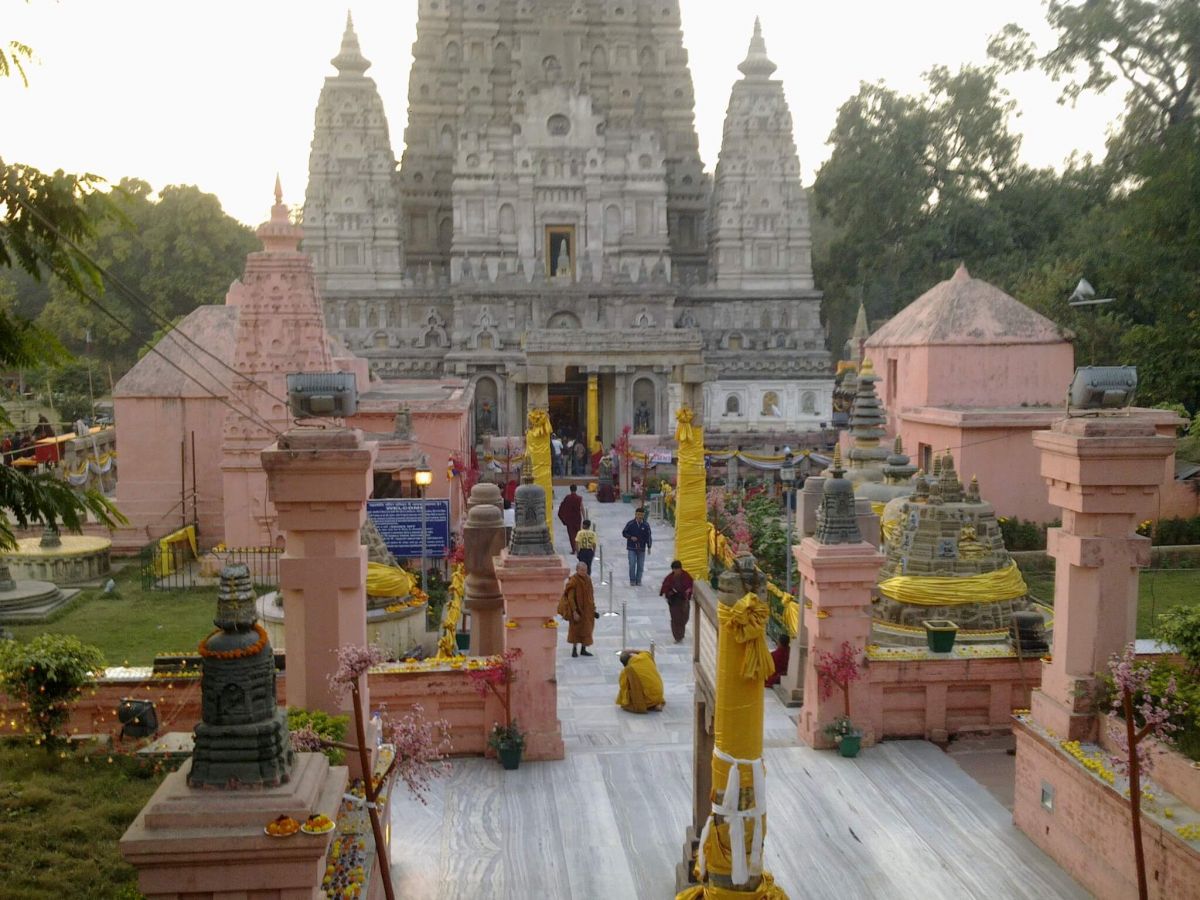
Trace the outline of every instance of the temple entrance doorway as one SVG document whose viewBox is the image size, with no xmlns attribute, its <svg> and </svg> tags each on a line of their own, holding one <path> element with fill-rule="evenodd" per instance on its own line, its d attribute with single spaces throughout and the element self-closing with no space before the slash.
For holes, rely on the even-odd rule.
<svg viewBox="0 0 1200 900">
<path fill-rule="evenodd" d="M 564 441 L 570 438 L 586 440 L 587 428 L 587 375 L 581 372 L 575 367 L 567 367 L 567 379 L 563 382 L 550 384 L 548 388 L 549 400 L 549 414 L 552 428 Z"/>
</svg>

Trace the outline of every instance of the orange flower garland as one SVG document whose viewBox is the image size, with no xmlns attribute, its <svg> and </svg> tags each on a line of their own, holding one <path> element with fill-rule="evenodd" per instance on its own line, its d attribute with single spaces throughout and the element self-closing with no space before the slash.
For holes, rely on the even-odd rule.
<svg viewBox="0 0 1200 900">
<path fill-rule="evenodd" d="M 259 637 L 258 641 L 250 646 L 238 649 L 222 651 L 215 651 L 207 648 L 207 642 L 213 637 L 223 632 L 221 628 L 216 629 L 198 644 L 198 651 L 201 656 L 206 658 L 227 659 L 247 658 L 257 655 L 266 645 L 268 641 L 268 635 L 266 630 L 261 624 L 256 622 L 254 628 Z"/>
</svg>

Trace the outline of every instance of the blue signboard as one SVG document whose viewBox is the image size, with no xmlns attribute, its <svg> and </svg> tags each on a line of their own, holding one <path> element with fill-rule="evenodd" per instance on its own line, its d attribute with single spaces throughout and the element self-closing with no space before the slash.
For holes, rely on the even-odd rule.
<svg viewBox="0 0 1200 900">
<path fill-rule="evenodd" d="M 424 555 L 428 558 L 444 558 L 448 551 L 450 530 L 449 525 L 450 512 L 448 499 L 426 499 L 393 498 L 367 501 L 367 514 L 376 527 L 389 551 L 396 557 L 408 559 L 419 559 L 422 555 L 421 516 L 421 505 L 425 504 L 425 540 Z"/>
</svg>

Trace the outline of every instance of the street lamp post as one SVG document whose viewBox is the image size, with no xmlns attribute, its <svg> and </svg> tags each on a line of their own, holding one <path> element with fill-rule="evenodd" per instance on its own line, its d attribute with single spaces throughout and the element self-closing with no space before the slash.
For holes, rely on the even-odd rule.
<svg viewBox="0 0 1200 900">
<path fill-rule="evenodd" d="M 780 479 L 783 485 L 786 511 L 785 574 L 785 592 L 791 594 L 792 590 L 791 579 L 791 567 L 792 525 L 793 514 L 792 509 L 793 487 L 795 480 L 795 469 L 793 456 L 789 448 L 785 448 L 784 461 L 780 470 Z"/>
<path fill-rule="evenodd" d="M 425 591 L 426 578 L 427 538 L 426 515 L 426 500 L 425 495 L 426 487 L 432 483 L 433 472 L 429 469 L 426 456 L 422 454 L 413 479 L 420 489 L 420 518 L 421 540 L 421 566 L 419 584 L 421 590 Z"/>
</svg>

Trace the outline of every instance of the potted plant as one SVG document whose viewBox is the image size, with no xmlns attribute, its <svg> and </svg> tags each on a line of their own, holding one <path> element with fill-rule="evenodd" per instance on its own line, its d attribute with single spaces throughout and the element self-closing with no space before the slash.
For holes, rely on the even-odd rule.
<svg viewBox="0 0 1200 900">
<path fill-rule="evenodd" d="M 926 634 L 927 644 L 930 651 L 938 653 L 947 653 L 951 651 L 955 642 L 958 626 L 955 622 L 945 619 L 936 619 L 922 621 Z"/>
<path fill-rule="evenodd" d="M 495 724 L 488 740 L 488 746 L 495 751 L 502 766 L 505 770 L 515 770 L 519 767 L 525 743 L 525 737 L 514 721 L 507 725 Z"/>
<path fill-rule="evenodd" d="M 521 649 L 505 649 L 494 665 L 479 669 L 469 670 L 467 674 L 480 696 L 485 698 L 490 691 L 500 702 L 504 713 L 504 723 L 495 723 L 488 740 L 488 746 L 495 751 L 503 767 L 510 770 L 518 769 L 525 742 L 525 738 L 513 719 L 511 709 L 511 686 L 516 676 L 515 662 L 521 655 Z"/>
<path fill-rule="evenodd" d="M 827 700 L 832 696 L 835 688 L 840 689 L 844 698 L 843 714 L 823 729 L 824 734 L 836 743 L 841 756 L 851 758 L 857 755 L 861 747 L 862 732 L 855 727 L 850 717 L 850 686 L 864 676 L 859 661 L 861 651 L 853 648 L 849 642 L 843 642 L 838 652 L 816 651 L 815 667 L 819 683 L 819 696 L 822 701 Z"/>
</svg>

